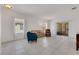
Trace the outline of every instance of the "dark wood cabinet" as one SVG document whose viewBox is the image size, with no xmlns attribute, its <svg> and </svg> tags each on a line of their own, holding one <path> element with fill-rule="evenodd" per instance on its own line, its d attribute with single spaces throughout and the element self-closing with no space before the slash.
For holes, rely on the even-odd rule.
<svg viewBox="0 0 79 59">
<path fill-rule="evenodd" d="M 79 48 L 79 34 L 77 34 L 76 37 L 76 50 L 78 50 Z"/>
<path fill-rule="evenodd" d="M 51 34 L 50 29 L 46 29 L 45 36 L 47 37 L 51 37 Z"/>
</svg>

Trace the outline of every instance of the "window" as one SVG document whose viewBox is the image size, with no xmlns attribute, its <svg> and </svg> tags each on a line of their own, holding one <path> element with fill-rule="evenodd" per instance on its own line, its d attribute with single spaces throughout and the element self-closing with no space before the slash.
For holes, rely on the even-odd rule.
<svg viewBox="0 0 79 59">
<path fill-rule="evenodd" d="M 24 20 L 22 19 L 15 19 L 15 33 L 20 33 L 24 32 Z"/>
</svg>

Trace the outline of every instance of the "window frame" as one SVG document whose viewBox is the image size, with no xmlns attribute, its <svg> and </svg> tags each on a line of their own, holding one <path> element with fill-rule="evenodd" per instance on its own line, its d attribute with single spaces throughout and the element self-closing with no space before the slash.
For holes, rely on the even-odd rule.
<svg viewBox="0 0 79 59">
<path fill-rule="evenodd" d="M 14 21 L 14 26 L 15 34 L 20 33 L 24 33 L 24 19 L 15 18 Z M 16 23 L 21 24 L 23 24 L 23 30 L 17 31 L 16 33 Z M 22 22 L 21 23 L 21 21 L 22 21 Z"/>
</svg>

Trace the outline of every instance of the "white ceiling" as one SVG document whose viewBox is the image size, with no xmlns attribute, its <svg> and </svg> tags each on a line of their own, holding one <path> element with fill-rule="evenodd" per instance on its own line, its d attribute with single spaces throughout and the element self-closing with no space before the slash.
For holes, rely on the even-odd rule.
<svg viewBox="0 0 79 59">
<path fill-rule="evenodd" d="M 49 19 L 53 18 L 57 16 L 60 16 L 65 15 L 63 17 L 66 15 L 70 15 L 74 13 L 76 11 L 71 9 L 73 8 L 71 7 L 75 7 L 76 5 L 77 9 L 76 9 L 79 13 L 79 5 L 72 4 L 74 5 L 68 4 L 63 5 L 65 4 L 16 4 L 14 5 L 13 6 L 13 10 L 24 14 L 28 14 L 32 15 L 43 18 L 45 19 L 45 18 Z M 71 13 L 71 14 L 68 13 L 72 12 Z"/>
</svg>

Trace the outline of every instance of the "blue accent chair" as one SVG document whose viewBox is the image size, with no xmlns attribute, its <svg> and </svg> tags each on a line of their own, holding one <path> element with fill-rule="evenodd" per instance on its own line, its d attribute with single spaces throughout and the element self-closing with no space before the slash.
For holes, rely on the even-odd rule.
<svg viewBox="0 0 79 59">
<path fill-rule="evenodd" d="M 28 42 L 32 42 L 35 41 L 37 42 L 37 34 L 36 33 L 28 32 L 27 31 L 27 36 Z"/>
</svg>

